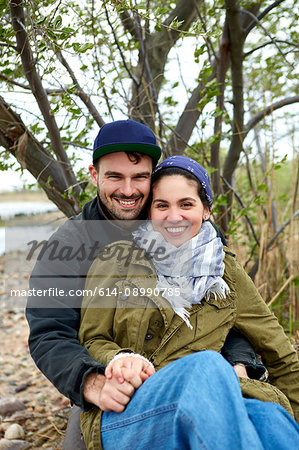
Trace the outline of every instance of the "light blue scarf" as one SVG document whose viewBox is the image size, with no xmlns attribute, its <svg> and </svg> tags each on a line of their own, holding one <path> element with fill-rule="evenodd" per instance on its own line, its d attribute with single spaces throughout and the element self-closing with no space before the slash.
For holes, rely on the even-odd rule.
<svg viewBox="0 0 299 450">
<path fill-rule="evenodd" d="M 134 239 L 138 246 L 144 249 L 151 258 L 156 270 L 158 279 L 156 287 L 169 302 L 174 311 L 185 321 L 188 327 L 192 328 L 189 320 L 190 312 L 185 308 L 191 308 L 192 304 L 199 304 L 205 296 L 208 302 L 211 294 L 223 299 L 230 291 L 229 287 L 222 277 L 224 273 L 224 256 L 223 245 L 214 228 L 209 222 L 203 222 L 199 233 L 194 237 L 179 247 L 177 247 L 165 241 L 162 235 L 154 230 L 150 221 L 147 221 L 138 228 L 133 234 Z M 161 250 L 157 251 L 157 249 L 164 248 L 163 258 L 157 256 L 157 254 L 161 255 Z M 170 294 L 175 292 L 179 295 Z"/>
</svg>

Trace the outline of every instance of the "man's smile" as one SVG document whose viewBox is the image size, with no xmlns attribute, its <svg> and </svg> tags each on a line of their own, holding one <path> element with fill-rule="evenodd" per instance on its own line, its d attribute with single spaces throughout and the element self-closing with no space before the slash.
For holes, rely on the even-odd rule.
<svg viewBox="0 0 299 450">
<path fill-rule="evenodd" d="M 113 197 L 113 201 L 114 199 L 122 208 L 129 209 L 134 208 L 140 201 L 142 197 L 143 196 L 138 196 L 137 198 L 129 199 L 124 199 L 116 197 Z"/>
</svg>

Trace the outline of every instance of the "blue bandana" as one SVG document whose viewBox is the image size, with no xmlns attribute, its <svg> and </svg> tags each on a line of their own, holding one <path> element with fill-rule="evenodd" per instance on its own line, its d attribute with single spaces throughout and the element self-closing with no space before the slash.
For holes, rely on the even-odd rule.
<svg viewBox="0 0 299 450">
<path fill-rule="evenodd" d="M 160 170 L 172 167 L 177 167 L 185 170 L 193 174 L 201 183 L 206 195 L 210 208 L 212 205 L 213 201 L 211 188 L 210 184 L 210 180 L 207 172 L 199 163 L 194 160 L 190 158 L 185 156 L 176 155 L 167 158 L 158 165 L 155 169 L 153 173 L 155 173 Z"/>
</svg>

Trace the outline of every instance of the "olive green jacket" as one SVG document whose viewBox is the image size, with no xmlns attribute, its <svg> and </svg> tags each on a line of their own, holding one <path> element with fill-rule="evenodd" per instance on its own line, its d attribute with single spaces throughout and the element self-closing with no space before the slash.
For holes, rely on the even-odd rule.
<svg viewBox="0 0 299 450">
<path fill-rule="evenodd" d="M 158 370 L 177 359 L 192 353 L 208 349 L 220 352 L 230 329 L 234 326 L 246 336 L 262 359 L 268 371 L 270 384 L 255 380 L 240 379 L 243 395 L 267 401 L 275 401 L 281 403 L 299 422 L 299 362 L 296 353 L 274 315 L 269 310 L 253 283 L 231 252 L 226 247 L 224 278 L 230 288 L 230 294 L 224 299 L 216 299 L 212 294 L 209 300 L 193 306 L 190 310 L 191 330 L 186 324 L 173 310 L 168 302 L 156 289 L 157 276 L 153 265 L 142 250 L 130 242 L 120 241 L 107 246 L 91 266 L 86 283 L 86 293 L 82 305 L 79 338 L 82 345 L 88 348 L 90 355 L 101 363 L 107 365 L 116 354 L 125 351 L 141 354 L 150 360 Z M 91 422 L 97 414 L 93 412 L 83 414 L 82 428 L 89 432 L 83 436 L 89 441 Z"/>
</svg>

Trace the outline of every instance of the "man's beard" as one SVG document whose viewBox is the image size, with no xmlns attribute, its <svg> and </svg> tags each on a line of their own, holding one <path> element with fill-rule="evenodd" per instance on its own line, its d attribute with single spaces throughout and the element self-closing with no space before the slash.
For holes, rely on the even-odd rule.
<svg viewBox="0 0 299 450">
<path fill-rule="evenodd" d="M 139 219 L 141 215 L 142 211 L 144 207 L 143 202 L 143 196 L 138 195 L 134 195 L 130 197 L 121 196 L 114 196 L 110 197 L 111 202 L 108 206 L 107 198 L 103 198 L 98 187 L 98 196 L 107 216 L 109 216 L 113 219 L 120 220 L 130 220 Z M 121 205 L 118 206 L 114 203 L 113 198 L 121 199 L 126 200 L 132 200 L 138 198 L 140 198 L 138 205 L 134 209 L 130 210 L 121 209 Z"/>
</svg>

